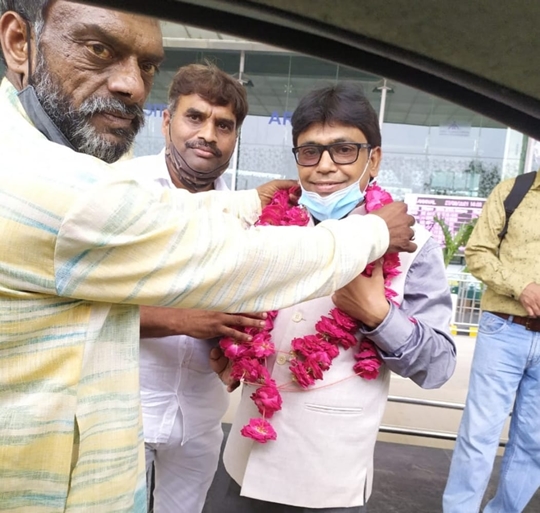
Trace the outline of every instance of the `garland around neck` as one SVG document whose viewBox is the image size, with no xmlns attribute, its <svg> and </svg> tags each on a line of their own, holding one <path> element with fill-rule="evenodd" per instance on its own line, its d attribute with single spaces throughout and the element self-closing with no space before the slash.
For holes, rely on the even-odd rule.
<svg viewBox="0 0 540 513">
<path fill-rule="evenodd" d="M 266 359 L 276 352 L 271 334 L 278 311 L 267 312 L 266 326 L 262 329 L 246 327 L 242 330 L 253 338 L 248 342 L 241 342 L 229 337 L 220 339 L 220 345 L 225 355 L 232 363 L 231 378 L 257 387 L 251 397 L 262 417 L 252 419 L 241 430 L 242 435 L 261 443 L 277 439 L 277 434 L 269 421 L 282 407 L 281 389 L 292 386 L 304 391 L 313 386 L 317 380 L 323 380 L 324 372 L 330 369 L 333 360 L 344 350 L 355 348 L 353 372 L 361 378 L 371 380 L 377 378 L 382 361 L 373 342 L 364 337 L 360 342 L 356 336 L 361 323 L 336 307 L 326 316 L 322 316 L 315 326 L 316 333 L 293 339 L 291 345 L 293 357 L 290 361 L 291 382 L 279 385 L 271 377 L 266 365 Z M 264 208 L 256 226 L 306 226 L 311 218 L 303 207 L 291 203 L 290 197 L 298 194 L 298 186 L 288 190 L 281 190 L 276 193 L 269 205 Z M 400 274 L 399 267 L 400 263 L 398 253 L 383 256 L 383 272 L 386 298 L 395 303 L 396 292 L 391 289 L 391 279 Z M 365 192 L 365 208 L 368 213 L 394 201 L 390 194 L 375 184 L 370 184 Z M 363 274 L 371 276 L 374 264 L 369 264 Z"/>
</svg>

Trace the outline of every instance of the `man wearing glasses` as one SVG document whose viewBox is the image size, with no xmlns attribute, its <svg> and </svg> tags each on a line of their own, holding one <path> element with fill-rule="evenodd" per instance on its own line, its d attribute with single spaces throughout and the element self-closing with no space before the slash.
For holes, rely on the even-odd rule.
<svg viewBox="0 0 540 513">
<path fill-rule="evenodd" d="M 449 333 L 451 302 L 440 247 L 421 226 L 416 231 L 417 251 L 413 254 L 400 254 L 400 262 L 390 259 L 377 262 L 368 276 L 360 276 L 333 296 L 305 302 L 279 311 L 270 334 L 276 354 L 267 358 L 266 367 L 271 380 L 255 383 L 245 378 L 240 404 L 224 451 L 224 465 L 231 477 L 225 502 L 220 504 L 219 512 L 256 511 L 260 513 L 360 513 L 371 493 L 373 474 L 373 452 L 387 397 L 391 371 L 410 379 L 423 388 L 438 388 L 449 379 L 455 368 L 455 348 Z M 374 184 L 381 161 L 381 137 L 377 115 L 360 89 L 350 83 L 314 90 L 301 100 L 292 118 L 294 152 L 302 191 L 300 202 L 308 210 L 313 223 L 363 215 L 371 210 L 371 204 L 388 194 Z M 278 435 L 261 445 L 243 437 L 250 431 L 241 429 L 260 417 L 269 422 Z M 358 321 L 348 334 L 338 330 L 332 334 L 322 317 L 328 318 L 335 305 Z M 276 395 L 279 391 L 282 403 L 268 413 L 266 409 Z M 368 351 L 376 361 L 360 364 Z M 366 364 L 380 367 L 367 371 Z M 252 396 L 259 402 L 256 408 Z"/>
<path fill-rule="evenodd" d="M 378 160 L 380 159 L 380 148 L 376 148 L 377 154 L 372 154 L 372 146 L 366 142 L 358 143 L 349 141 L 345 142 L 340 141 L 345 139 L 340 132 L 333 142 L 329 144 L 313 144 L 311 141 L 293 148 L 293 152 L 298 165 L 300 181 L 306 185 L 302 185 L 302 194 L 299 203 L 305 206 L 311 214 L 315 224 L 326 219 L 341 219 L 360 203 L 363 193 L 360 189 L 360 183 L 365 176 L 372 156 Z M 320 171 L 320 163 L 325 151 L 329 152 L 327 158 L 332 161 L 331 167 L 356 165 L 350 168 L 351 172 L 342 176 L 326 173 Z M 365 161 L 365 165 L 357 164 L 362 149 L 366 149 L 368 154 L 360 160 Z M 369 175 L 363 181 L 367 187 Z M 314 133 L 313 140 L 318 140 L 318 134 Z M 325 132 L 324 125 L 320 131 Z"/>
</svg>

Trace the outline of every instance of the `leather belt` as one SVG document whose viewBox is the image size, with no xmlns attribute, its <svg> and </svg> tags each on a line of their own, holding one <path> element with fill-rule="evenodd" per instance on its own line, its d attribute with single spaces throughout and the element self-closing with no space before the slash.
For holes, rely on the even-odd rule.
<svg viewBox="0 0 540 513">
<path fill-rule="evenodd" d="M 492 314 L 516 324 L 524 326 L 527 330 L 535 332 L 540 332 L 540 318 L 536 318 L 519 316 L 496 312 L 490 312 Z"/>
</svg>

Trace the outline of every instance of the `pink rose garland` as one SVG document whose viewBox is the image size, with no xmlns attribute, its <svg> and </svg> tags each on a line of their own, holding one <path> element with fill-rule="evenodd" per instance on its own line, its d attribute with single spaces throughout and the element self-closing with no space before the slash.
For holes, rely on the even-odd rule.
<svg viewBox="0 0 540 513">
<path fill-rule="evenodd" d="M 222 338 L 219 343 L 225 355 L 232 361 L 231 377 L 259 387 L 251 396 L 262 418 L 252 418 L 247 425 L 242 428 L 241 434 L 263 444 L 278 437 L 268 420 L 282 407 L 282 398 L 276 383 L 271 377 L 266 367 L 266 358 L 275 353 L 275 347 L 271 339 L 273 324 L 278 312 L 268 312 L 265 328 L 244 328 L 244 332 L 253 337 L 249 342 L 240 342 L 228 337 Z M 295 356 L 289 361 L 293 380 L 304 389 L 323 379 L 323 373 L 329 369 L 333 360 L 339 355 L 340 346 L 345 350 L 357 345 L 358 341 L 355 335 L 361 323 L 335 307 L 329 312 L 329 316 L 322 316 L 315 326 L 316 334 L 293 339 L 291 344 Z M 280 190 L 274 196 L 270 204 L 264 208 L 256 225 L 289 226 L 306 226 L 310 218 L 306 210 L 296 204 L 291 204 L 290 197 L 298 194 L 298 186 L 288 190 Z M 377 379 L 382 362 L 373 343 L 365 338 L 359 344 L 358 351 L 354 356 L 356 362 L 352 370 L 359 376 L 368 380 Z M 383 274 L 385 281 L 385 295 L 389 301 L 395 302 L 396 292 L 390 288 L 391 280 L 399 274 L 399 255 L 394 254 L 383 257 Z M 367 188 L 365 206 L 368 213 L 393 201 L 391 195 L 373 183 Z M 366 276 L 371 276 L 374 264 L 369 264 L 364 272 Z"/>
</svg>

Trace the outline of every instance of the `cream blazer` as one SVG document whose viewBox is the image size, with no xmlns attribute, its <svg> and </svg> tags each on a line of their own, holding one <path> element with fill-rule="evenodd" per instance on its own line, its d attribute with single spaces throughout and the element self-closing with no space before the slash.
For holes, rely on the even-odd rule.
<svg viewBox="0 0 540 513">
<path fill-rule="evenodd" d="M 277 432 L 277 440 L 260 444 L 242 436 L 239 431 L 251 418 L 260 416 L 249 396 L 256 390 L 254 386 L 244 385 L 239 405 L 224 452 L 224 465 L 229 474 L 241 487 L 241 495 L 260 500 L 308 508 L 326 508 L 363 506 L 371 494 L 373 473 L 373 452 L 388 394 L 390 371 L 383 365 L 378 379 L 369 381 L 356 376 L 353 371 L 355 349 L 342 350 L 323 379 L 306 391 L 293 383 L 280 390 L 283 400 L 282 409 L 269 420 Z M 292 338 L 315 333 L 314 325 L 322 315 L 327 315 L 334 306 L 330 296 L 302 303 L 280 311 L 272 332 L 272 338 L 276 346 L 276 355 L 269 360 L 268 366 L 272 376 L 279 386 L 292 382 L 289 365 Z M 418 248 L 414 254 L 401 254 L 401 274 L 393 280 L 393 289 L 399 294 L 396 301 L 401 302 L 406 275 L 416 255 L 431 235 L 422 226 L 416 226 L 416 241 Z"/>
</svg>

